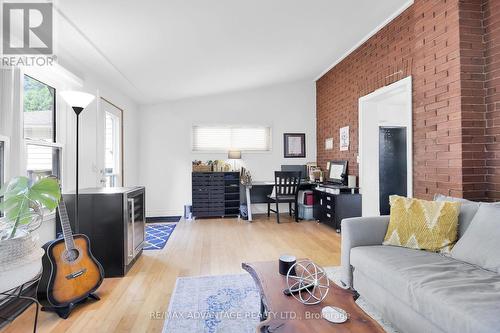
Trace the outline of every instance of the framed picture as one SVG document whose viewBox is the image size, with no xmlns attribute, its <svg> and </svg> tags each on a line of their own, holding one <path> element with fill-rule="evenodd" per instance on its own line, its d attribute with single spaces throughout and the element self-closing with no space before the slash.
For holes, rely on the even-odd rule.
<svg viewBox="0 0 500 333">
<path fill-rule="evenodd" d="M 305 141 L 305 133 L 284 133 L 284 158 L 306 158 Z"/>
<path fill-rule="evenodd" d="M 348 151 L 349 149 L 349 126 L 344 127 L 340 128 L 340 151 Z"/>
</svg>

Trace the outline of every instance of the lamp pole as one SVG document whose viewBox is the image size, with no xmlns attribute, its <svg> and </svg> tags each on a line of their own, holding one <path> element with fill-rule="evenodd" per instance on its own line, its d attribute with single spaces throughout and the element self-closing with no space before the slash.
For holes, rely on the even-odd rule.
<svg viewBox="0 0 500 333">
<path fill-rule="evenodd" d="M 74 224 L 75 232 L 79 232 L 79 116 L 82 111 L 94 100 L 95 96 L 87 93 L 76 91 L 62 91 L 60 94 L 63 99 L 71 106 L 76 115 L 76 158 L 75 176 L 76 180 L 75 185 L 75 215 Z"/>
<path fill-rule="evenodd" d="M 76 164 L 75 173 L 76 180 L 75 184 L 76 188 L 75 193 L 75 233 L 79 233 L 79 116 L 83 109 L 82 107 L 72 107 L 76 115 Z"/>
</svg>

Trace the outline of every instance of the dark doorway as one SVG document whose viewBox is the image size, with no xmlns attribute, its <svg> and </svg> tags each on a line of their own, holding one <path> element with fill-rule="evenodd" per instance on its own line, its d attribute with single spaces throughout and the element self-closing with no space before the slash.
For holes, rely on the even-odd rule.
<svg viewBox="0 0 500 333">
<path fill-rule="evenodd" d="M 407 131 L 406 127 L 379 127 L 379 167 L 380 215 L 390 215 L 389 195 L 395 195 L 407 196 Z"/>
</svg>

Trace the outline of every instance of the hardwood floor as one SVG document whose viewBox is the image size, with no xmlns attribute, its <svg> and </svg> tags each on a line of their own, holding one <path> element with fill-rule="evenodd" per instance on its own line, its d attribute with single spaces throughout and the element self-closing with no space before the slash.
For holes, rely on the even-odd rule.
<svg viewBox="0 0 500 333">
<path fill-rule="evenodd" d="M 236 219 L 205 219 L 188 222 L 184 221 L 179 222 L 165 248 L 160 251 L 145 251 L 126 277 L 105 279 L 97 294 L 101 297 L 100 301 L 86 304 L 77 308 L 67 320 L 59 319 L 55 314 L 40 312 L 38 332 L 161 332 L 163 320 L 151 319 L 152 313 L 166 311 L 177 277 L 184 276 L 229 274 L 243 272 L 240 265 L 244 261 L 254 261 L 277 260 L 280 254 L 287 253 L 303 258 L 308 257 L 323 266 L 340 265 L 340 236 L 330 227 L 311 221 L 296 223 L 282 215 L 285 223 L 277 224 L 274 217 L 259 217 L 252 223 Z M 30 332 L 34 314 L 34 305 L 0 332 L 8 333 Z"/>
</svg>

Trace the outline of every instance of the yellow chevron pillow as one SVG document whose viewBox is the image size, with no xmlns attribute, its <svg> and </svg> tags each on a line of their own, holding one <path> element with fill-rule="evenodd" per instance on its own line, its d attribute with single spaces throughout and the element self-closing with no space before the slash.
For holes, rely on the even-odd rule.
<svg viewBox="0 0 500 333">
<path fill-rule="evenodd" d="M 448 202 L 444 201 L 440 202 L 415 199 L 394 195 L 389 197 L 391 208 L 389 226 L 383 244 L 423 250 L 434 252 L 449 253 L 457 240 L 458 217 L 460 212 L 460 202 Z"/>
</svg>

